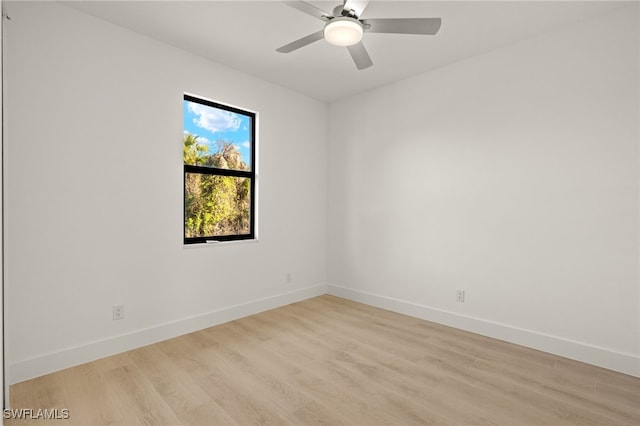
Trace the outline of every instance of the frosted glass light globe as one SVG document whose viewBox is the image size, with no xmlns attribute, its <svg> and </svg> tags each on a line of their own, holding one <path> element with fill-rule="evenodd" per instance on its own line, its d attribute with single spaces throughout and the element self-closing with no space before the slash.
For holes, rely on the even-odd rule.
<svg viewBox="0 0 640 426">
<path fill-rule="evenodd" d="M 338 46 L 350 46 L 358 43 L 362 39 L 363 31 L 362 24 L 356 19 L 348 17 L 341 17 L 333 19 L 326 24 L 324 30 L 324 39 L 331 44 Z"/>
</svg>

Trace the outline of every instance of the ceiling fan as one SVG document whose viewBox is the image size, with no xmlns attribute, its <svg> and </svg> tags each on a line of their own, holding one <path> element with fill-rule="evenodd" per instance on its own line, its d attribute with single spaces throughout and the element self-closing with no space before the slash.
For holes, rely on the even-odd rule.
<svg viewBox="0 0 640 426">
<path fill-rule="evenodd" d="M 373 63 L 361 40 L 364 32 L 377 33 L 436 35 L 441 25 L 441 18 L 381 18 L 361 19 L 362 14 L 370 0 L 343 0 L 343 4 L 334 8 L 331 14 L 324 11 L 311 4 L 301 0 L 283 1 L 285 4 L 326 22 L 323 29 L 276 49 L 277 52 L 288 53 L 324 38 L 329 43 L 347 48 L 356 66 L 360 70 L 370 67 Z"/>
</svg>

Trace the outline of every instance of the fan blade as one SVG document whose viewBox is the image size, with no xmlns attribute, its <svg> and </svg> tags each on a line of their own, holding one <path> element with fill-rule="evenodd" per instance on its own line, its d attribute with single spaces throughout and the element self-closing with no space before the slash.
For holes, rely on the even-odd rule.
<svg viewBox="0 0 640 426">
<path fill-rule="evenodd" d="M 379 19 L 367 19 L 362 21 L 365 27 L 365 31 L 372 33 L 385 33 L 408 34 L 414 34 L 435 35 L 441 27 L 441 18 L 381 18 Z"/>
<path fill-rule="evenodd" d="M 318 31 L 288 44 L 281 47 L 275 50 L 281 53 L 288 53 L 295 50 L 310 44 L 323 38 L 324 36 L 323 30 Z"/>
<path fill-rule="evenodd" d="M 294 1 L 283 1 L 283 3 L 300 11 L 307 14 L 322 20 L 326 22 L 331 19 L 332 15 L 312 5 L 301 0 L 296 0 Z"/>
<path fill-rule="evenodd" d="M 346 0 L 343 10 L 348 10 L 346 11 L 352 10 L 356 17 L 360 18 L 367 5 L 369 2 L 369 0 Z"/>
<path fill-rule="evenodd" d="M 346 46 L 358 70 L 361 70 L 369 67 L 373 65 L 373 63 L 367 51 L 362 42 L 360 42 L 354 45 Z"/>
</svg>

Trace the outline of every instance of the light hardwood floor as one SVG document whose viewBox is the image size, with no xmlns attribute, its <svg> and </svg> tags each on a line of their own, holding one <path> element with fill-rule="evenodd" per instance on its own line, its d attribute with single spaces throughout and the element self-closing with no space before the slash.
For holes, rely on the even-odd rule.
<svg viewBox="0 0 640 426">
<path fill-rule="evenodd" d="M 69 408 L 69 420 L 4 421 L 9 425 L 27 424 L 84 425 L 255 425 L 259 424 L 324 425 L 442 424 L 450 425 L 640 425 L 640 379 L 530 349 L 326 295 L 13 385 L 11 395 L 13 408 Z"/>
</svg>

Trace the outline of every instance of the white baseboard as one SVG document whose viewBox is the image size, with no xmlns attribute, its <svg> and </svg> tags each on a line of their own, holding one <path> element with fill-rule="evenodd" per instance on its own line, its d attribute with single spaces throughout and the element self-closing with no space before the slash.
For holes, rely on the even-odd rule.
<svg viewBox="0 0 640 426">
<path fill-rule="evenodd" d="M 12 384 L 161 341 L 258 313 L 325 294 L 329 294 L 373 306 L 502 340 L 598 366 L 634 376 L 640 377 L 640 357 L 536 332 L 460 314 L 366 292 L 334 285 L 318 285 L 223 308 L 207 313 L 104 339 L 94 341 L 20 361 L 9 365 L 6 379 Z"/>
<path fill-rule="evenodd" d="M 640 357 L 558 337 L 465 315 L 362 291 L 329 284 L 326 289 L 328 294 L 399 313 L 464 330 L 542 351 L 587 363 L 633 376 L 640 377 Z"/>
<path fill-rule="evenodd" d="M 12 384 L 116 354 L 213 326 L 282 306 L 326 294 L 326 285 L 317 285 L 265 298 L 223 308 L 203 314 L 174 321 L 116 336 L 94 341 L 20 361 L 9 365 L 7 379 Z"/>
</svg>

